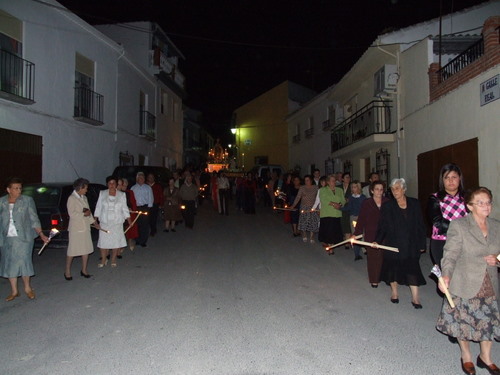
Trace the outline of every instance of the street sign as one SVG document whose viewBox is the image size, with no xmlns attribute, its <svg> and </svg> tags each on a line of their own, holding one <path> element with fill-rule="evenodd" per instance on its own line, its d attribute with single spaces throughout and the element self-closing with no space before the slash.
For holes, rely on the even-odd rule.
<svg viewBox="0 0 500 375">
<path fill-rule="evenodd" d="M 492 102 L 500 98 L 500 75 L 497 75 L 480 84 L 480 105 L 483 106 Z"/>
</svg>

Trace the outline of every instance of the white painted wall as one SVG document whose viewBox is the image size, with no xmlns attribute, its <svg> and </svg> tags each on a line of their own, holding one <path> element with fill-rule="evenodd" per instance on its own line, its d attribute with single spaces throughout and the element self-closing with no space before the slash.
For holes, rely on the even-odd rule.
<svg viewBox="0 0 500 375">
<path fill-rule="evenodd" d="M 106 175 L 110 174 L 114 166 L 111 150 L 115 120 L 115 101 L 116 59 L 121 48 L 113 42 L 71 13 L 28 0 L 0 1 L 0 8 L 23 21 L 23 58 L 35 63 L 35 103 L 31 105 L 20 105 L 0 98 L 0 127 L 7 129 L 43 136 L 43 157 L 42 177 L 44 181 L 73 181 L 78 175 L 96 181 L 103 181 Z M 104 125 L 98 127 L 75 121 L 73 117 L 74 101 L 75 59 L 76 51 L 95 61 L 95 91 L 104 96 Z M 61 7 L 56 1 L 50 1 L 54 6 Z"/>
<path fill-rule="evenodd" d="M 291 115 L 287 118 L 288 130 L 289 158 L 289 166 L 291 170 L 296 166 L 300 166 L 302 176 L 311 172 L 309 167 L 314 164 L 320 170 L 322 175 L 325 174 L 325 162 L 331 154 L 331 140 L 330 131 L 323 131 L 322 126 L 323 121 L 327 120 L 327 113 L 328 105 L 333 103 L 327 99 L 327 95 L 325 92 L 320 94 L 308 103 L 302 108 Z M 314 135 L 309 138 L 305 138 L 305 131 L 309 126 L 309 119 L 312 115 L 314 119 Z M 297 143 L 293 143 L 293 136 L 296 135 L 296 129 L 297 123 L 300 124 L 300 134 L 301 140 Z"/>
<path fill-rule="evenodd" d="M 43 137 L 42 178 L 43 182 L 58 182 L 73 181 L 77 175 L 98 182 L 104 182 L 105 177 L 110 174 L 118 163 L 118 152 L 129 151 L 138 162 L 138 154 L 143 154 L 151 165 L 162 165 L 165 157 L 176 160 L 178 165 L 182 165 L 182 100 L 170 91 L 168 96 L 178 103 L 178 114 L 175 119 L 158 119 L 161 84 L 121 46 L 70 12 L 53 0 L 47 0 L 53 7 L 29 0 L 18 0 L 14 1 L 0 0 L 0 8 L 23 21 L 23 58 L 35 64 L 35 104 L 23 105 L 0 99 L 0 127 Z M 95 62 L 95 91 L 104 96 L 104 124 L 98 127 L 73 120 L 75 65 L 76 51 Z M 157 142 L 150 142 L 139 136 L 139 93 L 142 89 L 148 96 L 148 110 L 157 117 Z M 144 47 L 144 60 L 148 62 L 148 42 Z"/>
</svg>

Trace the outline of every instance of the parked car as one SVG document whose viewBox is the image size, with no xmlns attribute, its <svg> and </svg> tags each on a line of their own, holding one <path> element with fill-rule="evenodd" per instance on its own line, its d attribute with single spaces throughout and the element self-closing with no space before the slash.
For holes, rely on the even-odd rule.
<svg viewBox="0 0 500 375">
<path fill-rule="evenodd" d="M 126 178 L 129 183 L 129 188 L 136 183 L 136 176 L 138 172 L 143 172 L 147 178 L 148 173 L 154 173 L 157 182 L 159 182 L 163 186 L 168 186 L 168 181 L 172 174 L 168 168 L 157 166 L 119 166 L 114 169 L 113 175 L 119 178 Z"/>
<path fill-rule="evenodd" d="M 74 190 L 71 183 L 38 183 L 34 184 L 23 184 L 23 194 L 33 198 L 36 206 L 42 229 L 47 236 L 52 228 L 56 228 L 60 233 L 52 239 L 48 247 L 59 248 L 66 248 L 68 245 L 68 228 L 69 218 L 67 210 L 67 200 Z M 100 191 L 106 189 L 106 185 L 90 183 L 86 194 L 91 211 L 94 212 Z M 98 238 L 98 231 L 93 228 L 91 232 L 93 241 L 96 242 Z M 35 248 L 42 247 L 42 242 L 38 237 L 35 243 Z"/>
</svg>

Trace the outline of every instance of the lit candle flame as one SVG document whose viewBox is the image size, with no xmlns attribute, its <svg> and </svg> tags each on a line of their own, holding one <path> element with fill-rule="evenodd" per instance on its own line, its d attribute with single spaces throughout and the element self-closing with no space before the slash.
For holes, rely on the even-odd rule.
<svg viewBox="0 0 500 375">
<path fill-rule="evenodd" d="M 355 228 L 357 224 L 357 221 L 354 221 L 353 219 L 352 224 L 354 228 Z"/>
<path fill-rule="evenodd" d="M 185 205 L 181 205 L 180 207 L 183 211 L 186 207 Z"/>
</svg>

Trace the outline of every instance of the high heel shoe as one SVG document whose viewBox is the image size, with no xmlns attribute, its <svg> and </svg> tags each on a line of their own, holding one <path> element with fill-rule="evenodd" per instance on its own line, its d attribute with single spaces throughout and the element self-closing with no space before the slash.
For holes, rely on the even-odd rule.
<svg viewBox="0 0 500 375">
<path fill-rule="evenodd" d="M 83 273 L 83 271 L 81 271 L 80 274 L 82 277 L 87 278 L 87 279 L 91 277 L 93 275 Z"/>
<path fill-rule="evenodd" d="M 461 358 L 461 366 L 464 373 L 468 375 L 476 375 L 476 373 L 474 365 L 472 362 L 465 362 L 465 364 Z"/>
<path fill-rule="evenodd" d="M 20 296 L 20 293 L 18 292 L 15 294 L 10 294 L 10 295 L 6 297 L 6 301 L 9 302 Z"/>
<path fill-rule="evenodd" d="M 70 281 L 73 279 L 72 276 L 66 276 L 65 272 L 64 275 L 65 280 Z"/>
<path fill-rule="evenodd" d="M 419 303 L 417 303 L 411 302 L 414 308 L 417 309 L 422 309 L 423 306 Z"/>
<path fill-rule="evenodd" d="M 27 297 L 32 300 L 35 299 L 35 294 L 33 289 L 32 289 L 28 292 L 26 292 Z"/>
<path fill-rule="evenodd" d="M 398 304 L 399 302 L 399 298 L 391 298 L 390 301 L 394 304 Z"/>
<path fill-rule="evenodd" d="M 489 365 L 488 365 L 481 359 L 480 355 L 478 355 L 476 363 L 478 367 L 482 368 L 487 369 L 490 374 L 495 375 L 500 375 L 500 369 L 493 363 Z"/>
<path fill-rule="evenodd" d="M 102 268 L 107 265 L 108 261 L 109 260 L 105 260 L 105 262 L 103 263 L 98 263 L 98 268 Z"/>
</svg>

